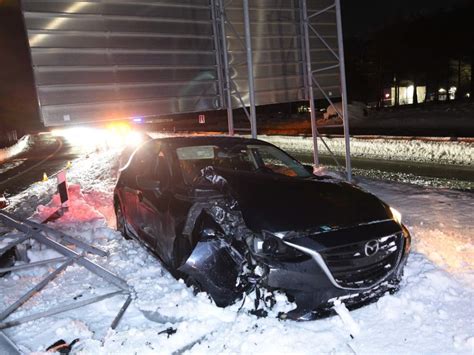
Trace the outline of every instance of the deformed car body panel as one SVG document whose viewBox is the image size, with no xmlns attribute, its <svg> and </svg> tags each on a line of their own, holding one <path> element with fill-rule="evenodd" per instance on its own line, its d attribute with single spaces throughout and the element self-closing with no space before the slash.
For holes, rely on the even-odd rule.
<svg viewBox="0 0 474 355">
<path fill-rule="evenodd" d="M 199 241 L 184 264 L 177 269 L 198 283 L 196 284 L 208 292 L 218 306 L 226 306 L 232 303 L 236 299 L 241 296 L 241 292 L 237 287 L 237 281 L 241 271 L 243 261 L 243 257 L 228 244 L 219 239 L 210 239 Z"/>
<path fill-rule="evenodd" d="M 407 259 L 409 247 L 409 235 L 400 231 L 400 227 L 392 219 L 338 230 L 329 230 L 315 234 L 297 233 L 291 233 L 290 241 L 283 238 L 283 242 L 304 252 L 308 257 L 287 261 L 275 261 L 274 259 L 257 257 L 259 262 L 267 271 L 260 284 L 270 289 L 283 289 L 297 304 L 297 309 L 289 313 L 287 317 L 297 319 L 308 317 L 327 315 L 331 306 L 327 305 L 328 300 L 344 299 L 348 306 L 354 307 L 378 298 L 386 292 L 396 290 L 401 277 L 402 271 Z M 390 248 L 390 253 L 385 255 L 381 253 L 370 257 L 359 255 L 359 263 L 353 257 L 350 264 L 341 265 L 352 278 L 365 268 L 375 275 L 382 270 L 383 274 L 380 278 L 371 279 L 364 273 L 365 280 L 356 286 L 350 287 L 345 286 L 341 280 L 337 280 L 327 261 L 322 255 L 335 246 L 346 248 L 345 252 L 355 254 L 364 252 L 360 249 L 346 250 L 352 245 L 356 245 L 367 240 L 367 236 L 373 236 L 369 241 L 379 239 L 386 240 L 386 249 Z M 353 243 L 349 244 L 340 243 L 349 235 L 353 237 Z M 391 236 L 398 237 L 398 243 L 392 245 Z M 393 259 L 387 259 L 388 254 L 393 254 Z M 389 262 L 393 262 L 390 269 L 386 268 Z M 345 261 L 338 256 L 338 262 Z"/>
</svg>

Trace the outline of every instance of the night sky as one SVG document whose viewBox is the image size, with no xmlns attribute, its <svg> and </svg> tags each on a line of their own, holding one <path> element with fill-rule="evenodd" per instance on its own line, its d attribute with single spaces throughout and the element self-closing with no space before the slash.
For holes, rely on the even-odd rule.
<svg viewBox="0 0 474 355">
<path fill-rule="evenodd" d="M 368 37 L 377 30 L 406 18 L 422 15 L 423 16 L 431 16 L 437 13 L 467 6 L 472 1 L 468 0 L 360 0 L 356 1 L 350 0 L 341 0 L 343 15 L 344 34 L 346 38 L 354 36 Z"/>
</svg>

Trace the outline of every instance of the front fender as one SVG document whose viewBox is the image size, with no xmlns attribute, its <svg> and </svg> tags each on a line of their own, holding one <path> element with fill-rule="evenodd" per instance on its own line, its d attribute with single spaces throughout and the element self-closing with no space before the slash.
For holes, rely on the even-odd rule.
<svg viewBox="0 0 474 355">
<path fill-rule="evenodd" d="M 199 241 L 191 254 L 184 264 L 180 266 L 178 270 L 190 276 L 198 282 L 204 290 L 208 292 L 218 306 L 223 307 L 233 303 L 242 294 L 237 289 L 237 280 L 242 266 L 243 258 L 231 246 L 221 239 L 213 238 Z"/>
</svg>

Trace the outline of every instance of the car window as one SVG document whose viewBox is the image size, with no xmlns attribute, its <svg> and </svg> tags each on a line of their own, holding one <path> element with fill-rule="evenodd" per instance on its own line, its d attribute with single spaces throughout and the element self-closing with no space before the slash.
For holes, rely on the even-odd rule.
<svg viewBox="0 0 474 355">
<path fill-rule="evenodd" d="M 153 141 L 147 143 L 136 150 L 131 159 L 130 167 L 134 175 L 139 175 L 152 176 L 156 165 L 157 160 L 160 147 L 159 143 Z"/>
<path fill-rule="evenodd" d="M 160 186 L 161 188 L 165 188 L 169 186 L 171 177 L 170 174 L 170 169 L 166 156 L 165 152 L 163 150 L 158 154 L 158 158 L 157 165 L 155 171 L 155 175 L 156 180 L 160 182 Z"/>
<path fill-rule="evenodd" d="M 302 173 L 307 176 L 307 171 L 302 172 L 298 171 L 301 169 L 300 164 L 292 159 L 288 156 L 282 152 L 270 146 L 257 146 L 249 146 L 249 147 L 258 161 L 259 161 L 261 166 L 274 172 L 275 173 L 288 176 L 298 176 Z"/>
<path fill-rule="evenodd" d="M 230 146 L 208 145 L 203 145 L 199 146 L 189 146 L 176 148 L 176 152 L 185 183 L 192 185 L 201 174 L 201 170 L 209 166 L 219 169 L 225 169 L 258 173 L 272 173 L 294 177 L 306 177 L 311 176 L 301 164 L 280 150 L 270 145 L 236 145 Z"/>
</svg>

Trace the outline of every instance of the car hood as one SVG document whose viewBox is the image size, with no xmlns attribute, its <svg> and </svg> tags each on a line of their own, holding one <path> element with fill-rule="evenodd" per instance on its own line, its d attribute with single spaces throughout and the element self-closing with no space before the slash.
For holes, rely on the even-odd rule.
<svg viewBox="0 0 474 355">
<path fill-rule="evenodd" d="M 266 230 L 274 232 L 285 231 L 299 231 L 324 227 L 345 227 L 359 224 L 388 219 L 390 215 L 385 204 L 375 196 L 347 183 L 331 179 L 307 178 L 296 178 L 273 174 L 261 174 L 237 172 L 219 172 L 227 181 L 229 191 L 238 202 L 247 227 L 256 232 Z"/>
</svg>

